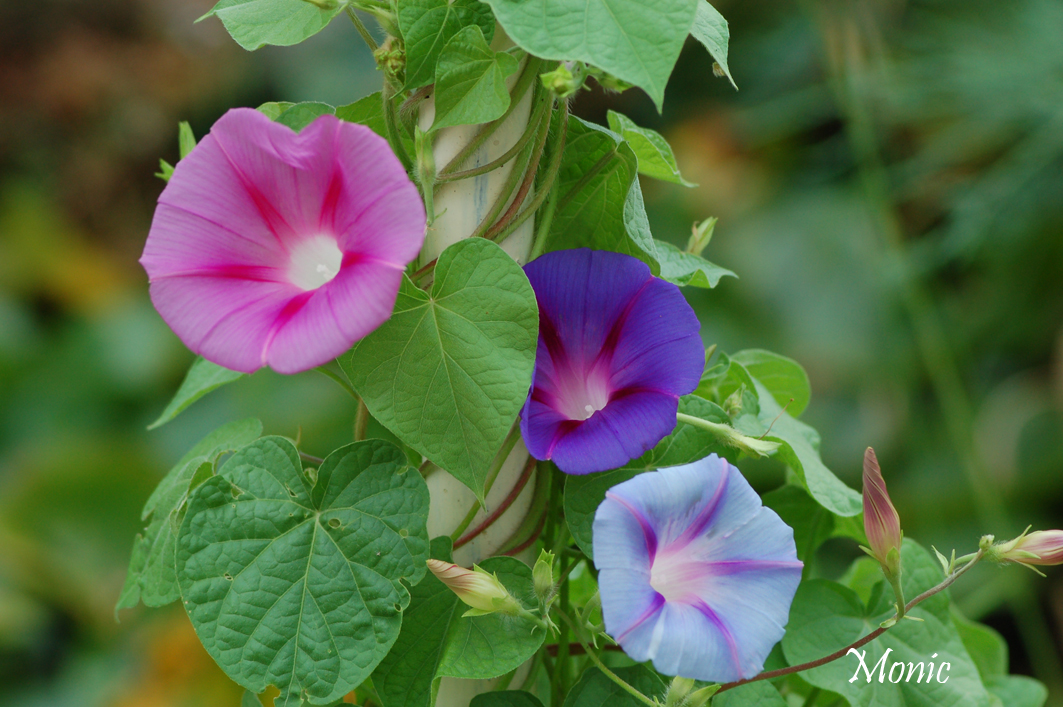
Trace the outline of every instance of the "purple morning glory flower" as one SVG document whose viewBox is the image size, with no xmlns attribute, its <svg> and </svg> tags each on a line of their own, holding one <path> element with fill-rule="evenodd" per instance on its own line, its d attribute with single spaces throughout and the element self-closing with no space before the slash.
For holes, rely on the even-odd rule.
<svg viewBox="0 0 1063 707">
<path fill-rule="evenodd" d="M 612 488 L 596 512 L 593 528 L 594 560 L 597 567 L 605 627 L 632 659 L 640 662 L 650 660 L 661 673 L 715 682 L 729 682 L 758 675 L 773 645 L 781 639 L 803 566 L 797 559 L 792 529 L 763 504 L 736 467 L 714 454 L 691 464 L 645 473 Z"/>
<path fill-rule="evenodd" d="M 150 277 L 150 296 L 160 315 L 191 350 L 226 368 L 249 373 L 267 365 L 284 374 L 310 369 L 340 355 L 390 317 L 406 264 L 416 257 L 425 236 L 425 213 L 419 194 L 385 141 L 366 127 L 322 115 L 298 134 L 250 108 L 229 110 L 175 170 L 158 203 L 141 262 Z"/>
<path fill-rule="evenodd" d="M 566 473 L 583 474 L 616 468 L 646 452 L 675 428 L 679 396 L 695 390 L 704 366 L 704 348 L 699 335 L 700 323 L 676 286 L 653 276 L 647 265 L 633 257 L 612 252 L 579 249 L 550 252 L 525 265 L 525 271 L 537 296 L 540 327 L 533 384 L 521 415 L 521 431 L 529 452 L 539 460 L 551 460 Z"/>
</svg>

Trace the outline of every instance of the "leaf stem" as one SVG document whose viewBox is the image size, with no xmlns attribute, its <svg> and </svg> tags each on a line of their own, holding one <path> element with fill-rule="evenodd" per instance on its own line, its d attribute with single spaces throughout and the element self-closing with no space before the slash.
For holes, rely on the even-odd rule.
<svg viewBox="0 0 1063 707">
<path fill-rule="evenodd" d="M 361 402 L 361 398 L 350 384 L 341 376 L 327 367 L 327 365 L 323 365 L 315 368 L 314 370 L 324 375 L 337 383 L 356 400 Z"/>
<path fill-rule="evenodd" d="M 393 102 L 394 88 L 389 81 L 385 80 L 381 93 L 382 99 L 382 110 L 389 144 L 407 172 L 411 172 L 413 168 L 413 163 L 401 140 L 395 107 Z"/>
<path fill-rule="evenodd" d="M 716 694 L 749 683 L 768 679 L 772 679 L 818 667 L 834 661 L 847 655 L 850 650 L 857 649 L 877 638 L 896 624 L 885 627 L 880 627 L 854 642 L 825 657 L 798 665 L 762 673 L 752 678 L 722 684 Z M 971 561 L 947 577 L 939 584 L 925 591 L 907 603 L 904 608 L 906 613 L 926 599 L 946 589 L 983 557 L 985 551 L 979 550 Z"/>
<path fill-rule="evenodd" d="M 557 178 L 559 172 L 564 149 L 567 139 L 569 108 L 567 101 L 562 101 L 560 109 L 561 113 L 561 122 L 555 144 L 552 144 L 550 162 L 547 168 L 547 177 L 535 199 L 539 199 L 539 194 L 547 195 L 546 207 L 540 215 L 532 250 L 528 261 L 533 260 L 541 255 L 545 249 L 557 204 L 559 187 L 560 182 Z M 532 206 L 538 208 L 539 204 L 533 202 Z"/>
<path fill-rule="evenodd" d="M 599 669 L 610 679 L 640 702 L 651 707 L 658 707 L 656 702 L 625 681 L 604 665 L 596 653 L 591 650 L 586 642 L 578 625 L 564 612 L 558 611 L 559 615 L 567 626 L 570 627 L 585 653 L 595 665 Z M 567 648 L 567 644 L 560 647 Z"/>
<path fill-rule="evenodd" d="M 547 111 L 541 119 L 538 129 L 538 133 L 524 177 L 509 207 L 500 219 L 489 229 L 485 232 L 484 238 L 500 242 L 503 231 L 507 231 L 506 236 L 516 228 L 514 221 L 535 180 L 541 159 L 543 148 L 547 139 L 552 118 L 551 112 Z M 535 207 L 529 206 L 524 215 L 524 219 L 533 212 Z M 548 104 L 552 101 L 547 95 L 543 102 Z"/>
</svg>

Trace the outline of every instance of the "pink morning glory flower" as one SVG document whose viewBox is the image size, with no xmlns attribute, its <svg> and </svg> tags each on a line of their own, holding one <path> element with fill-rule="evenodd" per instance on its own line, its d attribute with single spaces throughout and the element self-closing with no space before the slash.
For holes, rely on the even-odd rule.
<svg viewBox="0 0 1063 707">
<path fill-rule="evenodd" d="M 695 390 L 704 366 L 704 348 L 699 335 L 700 323 L 676 286 L 653 276 L 647 265 L 633 257 L 611 252 L 580 249 L 550 252 L 524 266 L 539 303 L 540 329 L 532 386 L 521 416 L 521 431 L 529 452 L 539 460 L 552 460 L 563 472 L 581 474 L 616 468 L 646 452 L 675 428 L 679 397 Z"/>
<path fill-rule="evenodd" d="M 606 629 L 635 662 L 651 661 L 661 673 L 715 682 L 729 682 L 758 675 L 773 645 L 781 639 L 803 566 L 797 559 L 793 531 L 771 510 L 765 507 L 736 467 L 714 454 L 691 464 L 644 473 L 609 490 L 596 512 L 593 528 L 594 563 L 599 569 L 600 596 Z"/>
<path fill-rule="evenodd" d="M 252 109 L 234 109 L 226 113 L 187 157 L 181 160 L 160 197 L 141 261 L 149 276 L 151 300 L 164 320 L 191 350 L 226 368 L 249 373 L 267 365 L 282 373 L 293 373 L 319 366 L 344 352 L 390 317 L 405 265 L 417 256 L 425 235 L 425 212 L 417 191 L 385 141 L 367 128 L 325 114 L 298 133 Z"/>
</svg>

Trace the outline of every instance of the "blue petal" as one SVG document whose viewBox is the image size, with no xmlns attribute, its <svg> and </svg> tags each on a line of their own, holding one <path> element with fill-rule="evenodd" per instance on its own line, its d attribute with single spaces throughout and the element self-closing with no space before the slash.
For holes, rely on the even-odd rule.
<svg viewBox="0 0 1063 707">
<path fill-rule="evenodd" d="M 649 586 L 648 577 L 626 570 L 606 569 L 599 572 L 599 587 L 609 587 L 609 591 L 601 591 L 602 610 L 607 632 L 617 640 L 632 659 L 641 662 L 649 659 L 650 655 L 638 651 L 648 647 L 648 643 L 632 637 L 645 635 L 648 627 L 654 626 L 666 604 L 663 597 Z"/>
<path fill-rule="evenodd" d="M 648 587 L 651 564 L 658 548 L 658 538 L 648 519 L 641 513 L 640 509 L 628 503 L 626 499 L 614 495 L 609 491 L 595 513 L 593 528 L 594 562 L 599 570 L 613 569 L 630 570 L 644 577 Z"/>
</svg>

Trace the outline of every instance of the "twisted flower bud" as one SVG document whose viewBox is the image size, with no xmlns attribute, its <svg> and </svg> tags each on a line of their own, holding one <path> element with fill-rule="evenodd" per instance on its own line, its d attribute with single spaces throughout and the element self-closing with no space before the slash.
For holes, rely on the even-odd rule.
<svg viewBox="0 0 1063 707">
<path fill-rule="evenodd" d="M 1046 566 L 1063 564 L 1063 530 L 1049 530 L 1043 531 L 1025 532 L 1013 540 L 993 546 L 987 553 L 988 558 L 1004 563 L 1011 562 L 1022 564 L 1032 569 L 1036 565 Z"/>
<path fill-rule="evenodd" d="M 872 556 L 882 564 L 885 571 L 900 574 L 900 550 L 903 533 L 900 526 L 899 516 L 891 501 L 874 451 L 869 446 L 865 453 L 863 465 L 863 503 L 865 532 L 870 546 Z"/>
<path fill-rule="evenodd" d="M 455 593 L 461 601 L 471 607 L 464 616 L 476 616 L 499 612 L 510 614 L 521 613 L 522 608 L 496 576 L 476 566 L 471 570 L 455 564 L 434 559 L 428 559 L 427 565 L 432 574 Z"/>
</svg>

